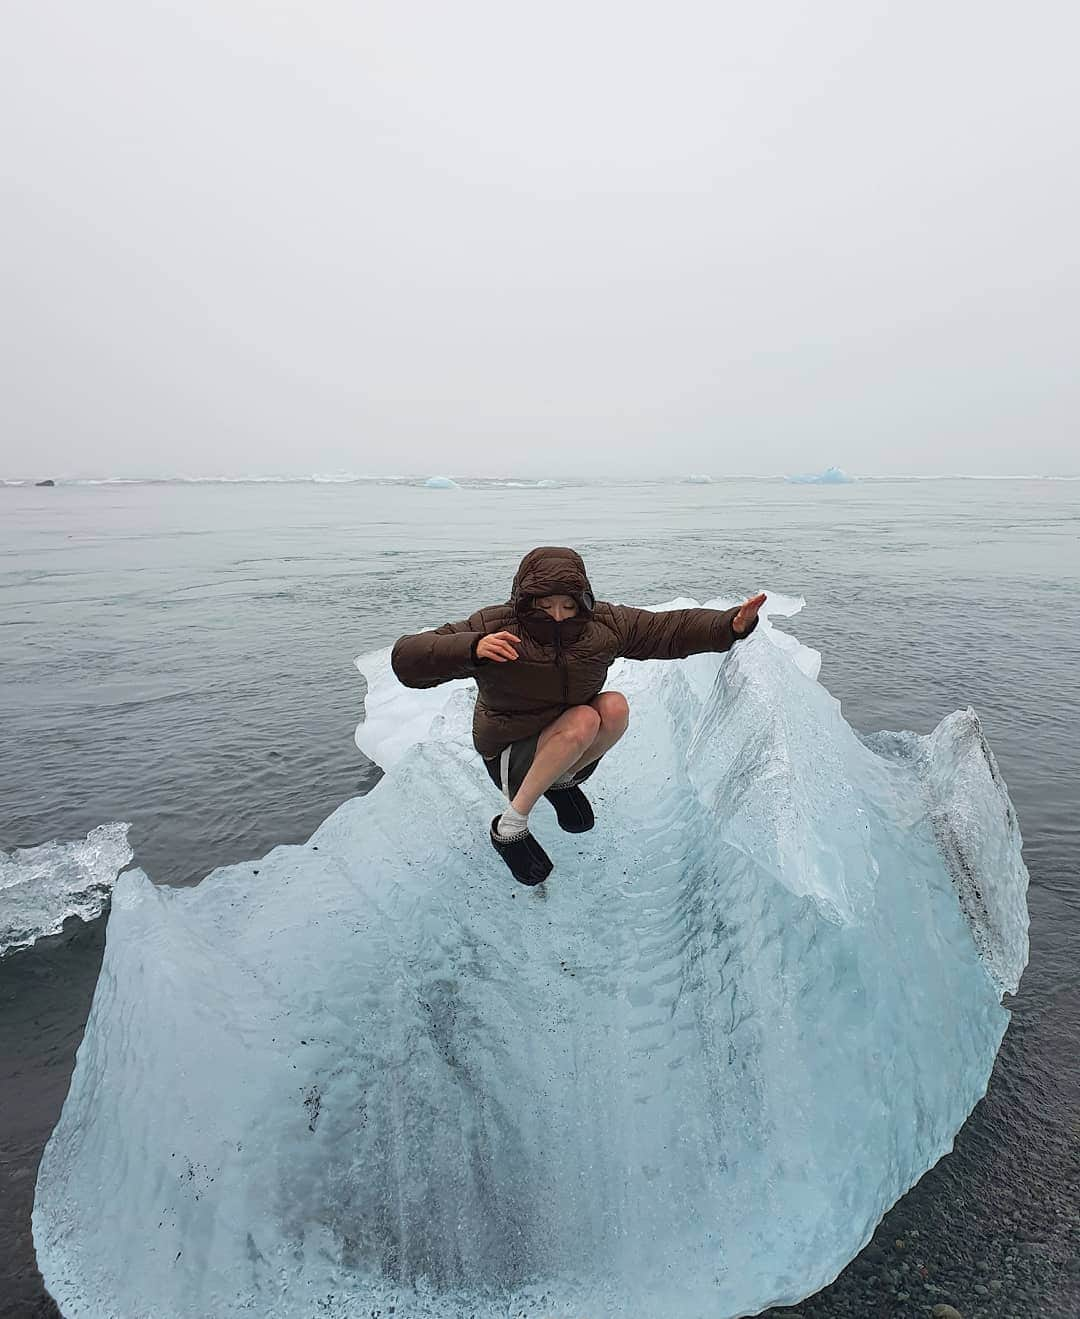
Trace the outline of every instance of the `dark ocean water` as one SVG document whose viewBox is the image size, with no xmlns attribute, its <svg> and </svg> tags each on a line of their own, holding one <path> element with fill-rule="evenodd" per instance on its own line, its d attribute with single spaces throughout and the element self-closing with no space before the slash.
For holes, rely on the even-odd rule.
<svg viewBox="0 0 1080 1319">
<path fill-rule="evenodd" d="M 1080 483 L 1063 481 L 902 481 L 823 487 L 745 480 L 706 485 L 632 484 L 534 489 L 484 483 L 449 492 L 402 484 L 116 485 L 0 490 L 0 849 L 78 837 L 107 820 L 130 820 L 135 859 L 158 883 L 193 883 L 213 867 L 303 839 L 344 799 L 370 788 L 380 773 L 352 744 L 362 696 L 352 657 L 506 596 L 517 559 L 535 544 L 571 544 L 583 553 L 599 596 L 639 604 L 767 589 L 806 596 L 804 613 L 784 625 L 824 653 L 821 677 L 856 728 L 929 730 L 948 712 L 971 704 L 978 712 L 1019 814 L 1031 878 L 1031 959 L 989 1090 L 948 1155 L 892 1210 L 863 1256 L 798 1312 L 809 1317 L 926 1314 L 936 1301 L 952 1302 L 966 1316 L 1080 1316 L 1080 744 Z M 0 961 L 0 1315 L 52 1314 L 34 1265 L 29 1219 L 37 1162 L 64 1098 L 102 955 L 105 919 L 66 929 Z"/>
</svg>

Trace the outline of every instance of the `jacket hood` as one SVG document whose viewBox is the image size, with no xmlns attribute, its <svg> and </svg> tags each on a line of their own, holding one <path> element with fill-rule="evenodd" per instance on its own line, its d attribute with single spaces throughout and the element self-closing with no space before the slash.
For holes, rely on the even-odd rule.
<svg viewBox="0 0 1080 1319">
<path fill-rule="evenodd" d="M 574 550 L 563 547 L 539 547 L 528 552 L 523 558 L 515 575 L 510 600 L 516 614 L 520 615 L 530 608 L 532 599 L 553 594 L 567 594 L 572 596 L 584 613 L 591 614 L 595 601 L 582 559 Z"/>
</svg>

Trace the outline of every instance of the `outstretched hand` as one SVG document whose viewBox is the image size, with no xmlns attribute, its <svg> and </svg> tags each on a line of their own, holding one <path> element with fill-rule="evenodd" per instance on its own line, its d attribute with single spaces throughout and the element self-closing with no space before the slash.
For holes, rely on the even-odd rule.
<svg viewBox="0 0 1080 1319">
<path fill-rule="evenodd" d="M 746 600 L 740 607 L 732 622 L 733 629 L 737 636 L 744 635 L 753 624 L 757 617 L 759 610 L 766 600 L 766 593 L 760 593 Z"/>
</svg>

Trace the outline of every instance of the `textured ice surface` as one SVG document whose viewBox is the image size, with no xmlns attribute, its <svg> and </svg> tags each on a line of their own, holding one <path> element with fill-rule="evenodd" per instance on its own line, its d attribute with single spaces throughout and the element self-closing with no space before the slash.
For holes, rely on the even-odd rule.
<svg viewBox="0 0 1080 1319">
<path fill-rule="evenodd" d="M 610 682 L 631 700 L 631 730 L 589 783 L 599 822 L 591 835 L 561 835 L 544 801 L 533 820 L 557 867 L 538 891 L 515 886 L 486 840 L 498 798 L 469 743 L 469 684 L 408 693 L 388 676 L 385 653 L 360 662 L 370 682 L 360 744 L 390 771 L 369 795 L 344 803 L 304 846 L 280 847 L 260 861 L 219 869 L 194 889 L 158 889 L 136 870 L 117 882 L 100 980 L 64 1111 L 41 1161 L 33 1237 L 46 1282 L 68 1319 L 263 1315 L 459 1319 L 736 1316 L 799 1299 L 831 1280 L 867 1239 L 883 1212 L 944 1152 L 985 1087 L 1008 1017 L 1000 1001 L 1026 963 L 1026 880 L 1015 817 L 973 712 L 954 713 L 931 735 L 856 736 L 815 676 L 818 659 L 766 623 L 729 656 L 615 666 Z M 773 616 L 800 603 L 770 599 Z"/>
<path fill-rule="evenodd" d="M 86 922 L 95 918 L 102 912 L 120 870 L 131 861 L 133 855 L 127 840 L 128 823 L 109 823 L 93 829 L 85 839 L 66 842 L 57 841 L 0 854 L 0 954 L 33 944 L 39 937 L 60 932 L 67 917 L 76 915 Z"/>
</svg>

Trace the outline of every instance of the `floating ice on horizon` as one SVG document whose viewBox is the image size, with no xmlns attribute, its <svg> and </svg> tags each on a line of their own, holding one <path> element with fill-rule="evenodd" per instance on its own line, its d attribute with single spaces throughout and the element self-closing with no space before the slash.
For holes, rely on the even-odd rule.
<svg viewBox="0 0 1080 1319">
<path fill-rule="evenodd" d="M 554 488 L 558 487 L 560 483 L 556 480 L 550 479 L 542 479 L 537 482 L 537 488 Z"/>
<path fill-rule="evenodd" d="M 690 474 L 685 479 L 685 483 L 700 484 L 712 484 L 712 477 L 706 474 Z"/>
<path fill-rule="evenodd" d="M 846 484 L 854 482 L 854 478 L 850 477 L 839 468 L 834 466 L 828 468 L 820 474 L 807 474 L 786 476 L 785 481 L 796 484 Z"/>
<path fill-rule="evenodd" d="M 832 1280 L 862 1246 L 887 1208 L 943 1154 L 984 1090 L 1008 1019 L 1001 992 L 1014 989 L 1027 958 L 1026 882 L 1015 815 L 973 711 L 950 714 L 932 734 L 856 735 L 816 676 L 819 657 L 765 620 L 731 655 L 614 666 L 610 679 L 631 701 L 631 730 L 589 784 L 599 823 L 591 835 L 561 835 L 544 801 L 533 820 L 557 867 L 540 891 L 516 887 L 486 841 L 499 799 L 470 745 L 470 683 L 414 693 L 395 684 L 384 652 L 357 661 L 369 682 L 359 742 L 389 771 L 372 792 L 339 807 L 304 846 L 280 846 L 259 862 L 220 868 L 195 888 L 157 888 L 135 870 L 116 884 L 101 975 L 64 1110 L 41 1160 L 33 1222 L 37 1259 L 50 1292 L 70 1315 L 306 1319 L 395 1311 L 395 1319 L 615 1316 L 724 1319 L 799 1300 Z M 771 615 L 795 614 L 802 601 L 769 596 Z"/>
<path fill-rule="evenodd" d="M 100 915 L 109 897 L 119 872 L 134 856 L 126 838 L 130 825 L 118 822 L 97 826 L 84 839 L 67 842 L 52 841 L 44 844 L 0 854 L 0 955 L 32 944 L 39 938 L 60 932 L 70 915 L 89 921 Z"/>
<path fill-rule="evenodd" d="M 424 482 L 425 488 L 440 489 L 456 489 L 460 488 L 457 483 L 450 478 L 445 476 L 431 476 Z"/>
</svg>

